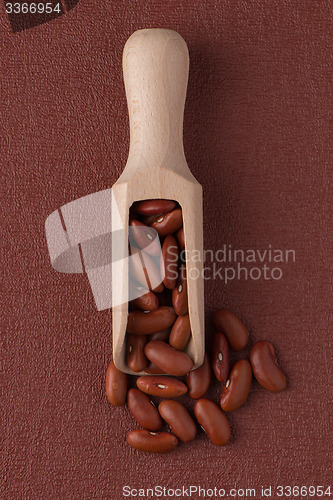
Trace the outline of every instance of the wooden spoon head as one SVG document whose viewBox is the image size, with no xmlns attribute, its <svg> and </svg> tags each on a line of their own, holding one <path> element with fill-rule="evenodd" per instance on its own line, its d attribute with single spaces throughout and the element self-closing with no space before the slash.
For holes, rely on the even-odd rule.
<svg viewBox="0 0 333 500">
<path fill-rule="evenodd" d="M 185 352 L 192 358 L 195 369 L 202 364 L 204 357 L 204 294 L 203 271 L 203 224 L 202 201 L 202 187 L 194 178 L 186 166 L 183 171 L 155 166 L 135 172 L 135 168 L 131 169 L 132 176 L 125 175 L 121 177 L 112 189 L 112 229 L 113 233 L 112 248 L 113 255 L 117 255 L 117 260 L 113 259 L 112 270 L 112 291 L 113 303 L 112 314 L 113 336 L 113 359 L 117 368 L 127 373 L 134 374 L 128 367 L 126 363 L 126 349 L 125 340 L 128 310 L 128 228 L 129 210 L 132 204 L 136 201 L 148 199 L 171 199 L 177 201 L 182 208 L 186 255 L 187 277 L 189 311 L 192 335 Z M 118 229 L 117 237 L 113 236 Z"/>
</svg>

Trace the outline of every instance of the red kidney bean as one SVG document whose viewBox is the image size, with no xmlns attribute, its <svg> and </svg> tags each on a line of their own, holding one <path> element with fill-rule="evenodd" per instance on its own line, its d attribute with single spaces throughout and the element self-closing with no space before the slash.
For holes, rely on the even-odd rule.
<svg viewBox="0 0 333 500">
<path fill-rule="evenodd" d="M 137 387 L 143 392 L 152 396 L 167 398 L 173 398 L 181 396 L 187 393 L 187 389 L 186 385 L 182 382 L 176 379 L 161 375 L 163 376 L 142 376 L 137 379 Z"/>
<path fill-rule="evenodd" d="M 185 250 L 184 230 L 184 229 L 182 226 L 177 232 L 176 234 L 176 238 L 181 252 Z"/>
<path fill-rule="evenodd" d="M 171 200 L 159 199 L 153 199 L 149 200 L 140 201 L 135 203 L 132 206 L 136 213 L 143 216 L 158 215 L 163 214 L 172 211 L 176 206 L 176 202 Z"/>
<path fill-rule="evenodd" d="M 138 308 L 145 311 L 153 311 L 159 308 L 159 301 L 157 296 L 152 292 L 146 289 L 146 293 L 137 298 L 132 300 L 130 303 L 133 307 Z"/>
<path fill-rule="evenodd" d="M 159 256 L 161 248 L 160 241 L 157 232 L 154 228 L 147 226 L 143 223 L 137 220 L 133 219 L 130 222 L 130 236 L 129 238 L 131 243 L 136 243 L 140 249 L 144 251 L 153 256 Z"/>
<path fill-rule="evenodd" d="M 184 352 L 178 351 L 166 343 L 159 340 L 154 340 L 147 343 L 145 347 L 145 354 L 150 361 L 155 364 L 168 374 L 176 376 L 182 376 L 190 372 L 193 366 L 193 363 L 189 356 Z M 148 314 L 154 314 L 153 312 Z"/>
<path fill-rule="evenodd" d="M 151 226 L 156 220 L 160 215 L 164 215 L 162 214 L 158 215 L 154 214 L 156 215 L 142 216 L 140 217 L 140 221 L 144 223 L 147 226 Z"/>
<path fill-rule="evenodd" d="M 166 329 L 151 335 L 149 338 L 149 340 L 160 340 L 166 342 L 168 342 L 170 333 L 170 328 Z"/>
<path fill-rule="evenodd" d="M 164 237 L 168 235 L 173 234 L 181 228 L 182 224 L 182 209 L 176 209 L 157 218 L 151 227 L 157 231 L 160 237 Z"/>
<path fill-rule="evenodd" d="M 226 417 L 218 406 L 213 402 L 205 398 L 201 398 L 196 402 L 194 410 L 198 422 L 202 427 L 212 442 L 216 445 L 221 446 L 225 445 L 229 441 L 231 433 L 230 426 Z"/>
<path fill-rule="evenodd" d="M 118 406 L 122 406 L 126 403 L 127 385 L 127 375 L 116 368 L 116 367 L 112 361 L 107 368 L 106 379 L 106 393 L 108 401 L 113 405 Z"/>
<path fill-rule="evenodd" d="M 133 335 L 127 334 L 127 364 L 132 371 L 137 372 L 143 371 L 147 367 L 148 361 L 144 353 L 144 347 L 147 341 L 147 337 L 142 335 Z"/>
<path fill-rule="evenodd" d="M 158 407 L 159 412 L 163 419 L 167 422 L 171 429 L 171 432 L 179 439 L 183 442 L 189 442 L 195 439 L 197 432 L 196 426 L 190 415 L 183 405 L 177 401 L 171 400 L 163 400 Z"/>
<path fill-rule="evenodd" d="M 176 318 L 176 315 L 172 307 L 163 306 L 152 312 L 134 311 L 130 312 L 128 316 L 127 327 L 127 332 L 136 335 L 148 335 L 159 332 L 170 327 L 174 322 Z"/>
<path fill-rule="evenodd" d="M 139 390 L 135 388 L 130 388 L 127 394 L 127 404 L 130 411 L 137 422 L 141 426 L 148 430 L 153 431 L 157 431 L 161 429 L 162 425 L 162 420 L 155 406 L 149 399 L 147 395 L 143 393 Z"/>
<path fill-rule="evenodd" d="M 187 277 L 186 274 L 186 265 L 184 264 L 182 264 L 179 269 L 179 280 L 182 281 L 186 281 Z"/>
<path fill-rule="evenodd" d="M 261 341 L 256 343 L 255 343 L 251 350 L 250 357 L 252 367 L 255 378 L 262 386 L 272 392 L 278 392 L 286 388 L 286 379 L 277 362 L 273 345 L 268 341 Z"/>
<path fill-rule="evenodd" d="M 225 411 L 232 411 L 241 407 L 247 399 L 250 390 L 252 379 L 252 371 L 250 363 L 246 359 L 242 359 L 233 366 L 228 379 L 224 386 L 220 402 L 221 408 Z"/>
<path fill-rule="evenodd" d="M 242 350 L 247 346 L 248 342 L 248 332 L 244 324 L 240 320 L 239 318 L 229 311 L 225 310 L 219 310 L 215 312 L 213 319 L 215 327 L 220 331 L 225 334 L 228 340 L 231 349 L 235 351 Z"/>
<path fill-rule="evenodd" d="M 172 327 L 169 338 L 169 344 L 174 348 L 180 351 L 184 350 L 187 344 L 191 334 L 191 328 L 190 323 L 189 314 L 182 316 L 178 316 L 175 322 Z"/>
<path fill-rule="evenodd" d="M 227 380 L 229 374 L 230 364 L 230 354 L 229 345 L 227 340 L 225 336 L 220 332 L 216 332 L 213 337 L 212 342 L 211 356 L 212 366 L 214 373 L 216 377 L 219 381 L 223 382 Z"/>
<path fill-rule="evenodd" d="M 186 380 L 186 384 L 188 388 L 188 393 L 191 398 L 196 399 L 202 398 L 208 390 L 210 385 L 211 379 L 211 369 L 210 362 L 207 352 L 205 355 L 203 364 L 198 368 L 190 372 L 187 376 Z"/>
<path fill-rule="evenodd" d="M 147 287 L 151 290 L 155 292 L 162 292 L 164 288 L 161 277 L 159 269 L 152 258 L 144 252 L 141 252 L 139 249 L 135 247 L 131 249 L 131 255 L 129 268 L 130 278 L 130 284 L 135 280 L 140 285 L 145 288 Z"/>
<path fill-rule="evenodd" d="M 170 433 L 162 432 L 157 433 L 153 433 L 150 431 L 140 429 L 132 431 L 128 434 L 127 441 L 130 446 L 141 451 L 153 453 L 165 453 L 173 450 L 177 446 L 178 442 L 177 438 Z"/>
<path fill-rule="evenodd" d="M 160 293 L 156 294 L 158 298 L 160 307 L 161 306 L 171 306 L 172 304 L 172 303 L 169 298 L 170 292 L 167 288 L 164 287 L 164 289 L 162 293 Z"/>
<path fill-rule="evenodd" d="M 161 258 L 160 265 L 160 273 L 163 278 L 163 282 L 165 286 L 169 289 L 173 289 L 175 287 L 178 276 L 178 260 L 179 256 L 178 247 L 176 240 L 173 235 L 168 235 L 165 239 L 162 246 Z"/>
<path fill-rule="evenodd" d="M 176 314 L 180 316 L 184 316 L 188 311 L 188 304 L 187 283 L 186 274 L 181 267 L 180 271 L 180 279 L 175 287 L 172 292 L 172 303 Z"/>
</svg>

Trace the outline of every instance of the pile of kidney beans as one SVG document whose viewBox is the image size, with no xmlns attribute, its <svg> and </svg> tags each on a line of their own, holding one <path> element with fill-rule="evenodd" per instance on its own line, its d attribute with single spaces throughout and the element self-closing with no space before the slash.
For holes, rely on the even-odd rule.
<svg viewBox="0 0 333 500">
<path fill-rule="evenodd" d="M 230 368 L 230 351 L 243 351 L 248 345 L 248 332 L 244 324 L 231 311 L 219 310 L 214 313 L 213 322 L 216 330 L 211 339 L 203 363 L 199 368 L 192 370 L 193 362 L 185 352 L 191 333 L 187 294 L 186 263 L 182 255 L 185 247 L 181 208 L 172 200 L 147 200 L 133 204 L 130 211 L 130 258 L 129 292 L 139 290 L 141 294 L 130 302 L 126 336 L 127 350 L 126 359 L 129 367 L 134 373 L 144 372 L 150 375 L 129 376 L 121 371 L 112 363 L 108 367 L 106 377 L 106 392 L 109 402 L 117 407 L 126 405 L 141 428 L 130 432 L 126 440 L 132 447 L 146 452 L 163 453 L 173 450 L 180 442 L 188 442 L 196 438 L 197 432 L 196 420 L 214 444 L 220 446 L 227 444 L 231 435 L 229 423 L 225 413 L 238 409 L 245 403 L 251 388 L 252 374 L 263 387 L 272 392 L 278 392 L 286 387 L 286 379 L 277 363 L 273 345 L 267 341 L 255 342 L 250 353 L 250 361 L 241 358 Z M 221 385 L 221 394 L 219 406 L 212 400 L 204 397 L 212 384 L 212 372 Z M 196 401 L 194 407 L 195 420 L 183 404 L 185 395 Z M 172 432 L 163 431 L 164 421 Z"/>
<path fill-rule="evenodd" d="M 174 200 L 146 200 L 132 204 L 129 216 L 129 263 L 129 296 L 135 298 L 130 301 L 126 335 L 128 367 L 135 372 L 144 371 L 149 374 L 166 373 L 173 375 L 184 375 L 192 369 L 193 363 L 185 351 L 191 335 L 190 317 L 188 311 L 188 303 L 183 223 L 181 207 Z"/>
</svg>

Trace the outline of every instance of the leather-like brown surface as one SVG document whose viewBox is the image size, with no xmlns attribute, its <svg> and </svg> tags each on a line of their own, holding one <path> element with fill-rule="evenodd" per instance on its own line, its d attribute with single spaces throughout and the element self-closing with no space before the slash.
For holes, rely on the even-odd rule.
<svg viewBox="0 0 333 500">
<path fill-rule="evenodd" d="M 137 487 L 162 485 L 171 487 L 194 484 L 206 487 L 255 487 L 294 484 L 328 485 L 331 478 L 332 380 L 332 287 L 330 262 L 332 246 L 330 130 L 330 91 L 332 2 L 229 1 L 81 1 L 72 11 L 46 24 L 14 34 L 3 7 L 0 3 L 1 102 L 0 119 L 2 150 L 1 156 L 2 268 L 3 280 L 1 433 L 3 440 L 0 477 L 2 499 L 122 499 L 122 485 Z M 164 456 L 147 456 L 128 447 L 125 435 L 137 426 L 126 408 L 111 408 L 105 397 L 104 384 L 107 365 L 111 358 L 111 311 L 97 312 L 85 276 L 58 274 L 50 266 L 43 225 L 48 214 L 71 200 L 110 187 L 125 166 L 129 142 L 127 110 L 121 72 L 121 57 L 124 43 L 134 30 L 145 27 L 165 27 L 177 30 L 188 43 L 191 64 L 184 130 L 185 151 L 191 170 L 204 188 L 204 226 L 205 248 L 217 250 L 225 244 L 240 249 L 295 249 L 296 261 L 282 264 L 282 280 L 235 280 L 226 285 L 219 279 L 205 284 L 207 338 L 212 334 L 210 315 L 215 308 L 224 306 L 239 316 L 250 330 L 251 340 L 268 339 L 274 344 L 289 382 L 286 391 L 272 395 L 255 383 L 246 405 L 228 416 L 232 429 L 232 441 L 224 448 L 215 447 L 200 431 L 197 439 Z M 216 382 L 209 395 L 217 401 L 220 389 Z"/>
</svg>

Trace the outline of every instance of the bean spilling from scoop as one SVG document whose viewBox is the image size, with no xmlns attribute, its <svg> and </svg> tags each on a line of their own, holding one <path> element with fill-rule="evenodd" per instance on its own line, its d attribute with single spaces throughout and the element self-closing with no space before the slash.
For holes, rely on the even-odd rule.
<svg viewBox="0 0 333 500">
<path fill-rule="evenodd" d="M 164 453 L 172 451 L 181 443 L 187 443 L 196 439 L 199 425 L 214 445 L 223 447 L 230 441 L 231 431 L 226 413 L 235 411 L 246 403 L 251 387 L 253 374 L 260 385 L 271 392 L 278 392 L 286 388 L 286 379 L 278 364 L 273 345 L 268 341 L 257 342 L 252 347 L 249 361 L 244 356 L 231 366 L 233 352 L 240 352 L 247 348 L 249 336 L 247 328 L 237 316 L 229 311 L 220 309 L 214 313 L 213 322 L 216 330 L 206 344 L 208 348 L 201 366 L 193 370 L 193 362 L 187 351 L 191 341 L 191 328 L 187 294 L 186 263 L 183 257 L 185 246 L 181 207 L 173 200 L 144 200 L 133 204 L 130 211 L 129 249 L 130 259 L 129 292 L 133 298 L 129 304 L 125 357 L 129 368 L 138 375 L 135 388 L 128 388 L 129 376 L 117 369 L 113 362 L 108 366 L 106 377 L 106 396 L 113 406 L 127 406 L 134 419 L 142 428 L 130 432 L 127 437 L 128 444 L 133 448 L 148 453 Z M 207 396 L 213 378 L 221 385 L 219 406 Z M 177 399 L 187 397 L 189 408 Z M 156 402 L 149 398 L 160 398 Z"/>
</svg>

